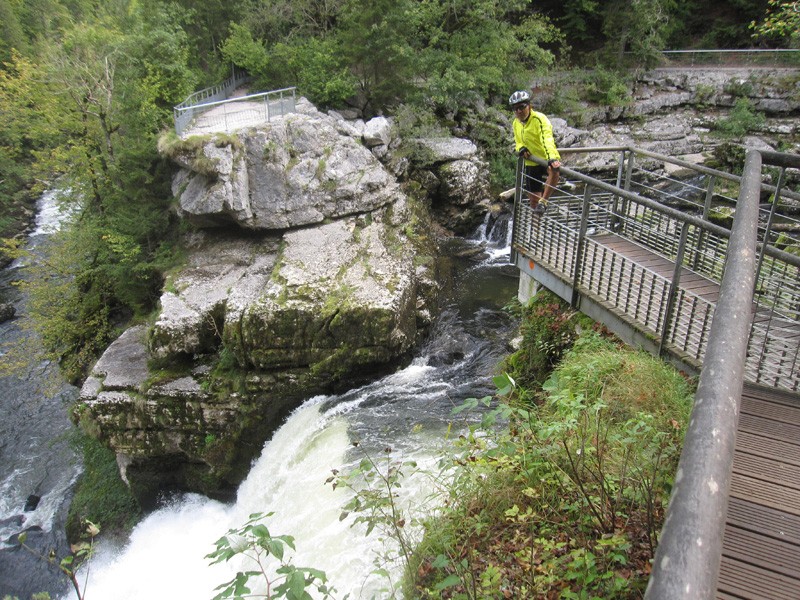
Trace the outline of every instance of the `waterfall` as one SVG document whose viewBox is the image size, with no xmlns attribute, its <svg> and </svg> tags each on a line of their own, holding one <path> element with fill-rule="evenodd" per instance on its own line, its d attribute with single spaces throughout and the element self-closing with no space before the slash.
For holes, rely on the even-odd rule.
<svg viewBox="0 0 800 600">
<path fill-rule="evenodd" d="M 425 369 L 412 366 L 377 385 L 368 386 L 347 398 L 314 397 L 296 410 L 268 443 L 246 479 L 240 486 L 236 502 L 229 506 L 195 495 L 186 495 L 152 514 L 136 527 L 125 548 L 102 548 L 93 561 L 87 588 L 94 597 L 120 600 L 197 599 L 213 597 L 215 587 L 231 579 L 242 566 L 240 559 L 210 567 L 206 556 L 213 548 L 213 543 L 229 529 L 239 527 L 255 512 L 275 512 L 265 521 L 273 535 L 292 535 L 296 541 L 296 552 L 292 553 L 293 565 L 324 570 L 341 598 L 347 592 L 354 598 L 388 597 L 381 595 L 390 582 L 372 573 L 376 568 L 372 561 L 383 551 L 383 544 L 377 535 L 365 536 L 363 527 L 353 528 L 339 517 L 350 492 L 344 488 L 333 489 L 324 482 L 333 469 L 348 469 L 360 460 L 360 451 L 353 446 L 353 430 L 346 415 L 358 412 L 382 386 L 398 386 L 408 393 L 424 378 Z M 430 442 L 408 439 L 400 451 L 404 458 L 430 464 L 431 458 L 424 448 L 430 448 Z M 415 505 L 423 502 L 428 493 L 424 480 L 404 482 L 408 500 Z M 365 444 L 380 457 L 379 438 L 371 437 Z"/>
<path fill-rule="evenodd" d="M 427 506 L 438 501 L 432 493 L 440 447 L 466 423 L 462 414 L 455 421 L 450 411 L 468 397 L 492 394 L 491 377 L 516 324 L 501 308 L 515 296 L 517 281 L 497 266 L 507 261 L 502 239 L 487 223 L 471 240 L 451 240 L 455 281 L 453 294 L 416 359 L 404 369 L 358 389 L 338 395 L 311 398 L 298 408 L 269 440 L 230 505 L 195 494 L 178 495 L 141 521 L 126 540 L 102 539 L 91 561 L 80 574 L 89 598 L 124 600 L 211 599 L 217 586 L 228 581 L 241 565 L 235 562 L 211 566 L 205 556 L 213 550 L 215 541 L 230 529 L 242 526 L 252 512 L 275 513 L 265 521 L 273 535 L 293 535 L 297 548 L 292 558 L 293 565 L 325 570 L 340 598 L 390 598 L 402 572 L 399 563 L 380 565 L 390 572 L 390 579 L 374 574 L 376 562 L 387 549 L 377 532 L 366 537 L 364 527 L 351 527 L 352 520 L 339 518 L 350 491 L 324 484 L 334 468 L 344 473 L 367 454 L 379 458 L 388 447 L 394 460 L 414 460 L 427 471 L 402 481 L 402 500 L 410 516 L 424 516 Z M 23 484 L 15 484 L 19 492 L 9 493 L 8 472 L 3 477 L 2 502 L 10 501 L 8 513 L 17 518 L 20 500 L 32 489 L 43 491 L 39 527 L 57 532 L 63 525 L 54 520 L 54 506 L 64 507 L 80 467 L 65 442 L 70 427 L 63 404 L 76 391 L 68 386 L 56 397 L 43 397 L 37 387 L 37 369 L 56 367 L 50 364 L 33 366 L 26 380 L 30 387 L 4 395 L 4 403 L 17 398 L 23 407 L 41 407 L 39 412 L 24 413 L 4 405 L 5 416 L 17 412 L 23 423 L 4 421 L 0 451 L 4 453 L 1 468 L 29 472 L 44 469 Z M 65 600 L 75 597 L 60 580 L 58 587 L 43 581 L 58 574 L 43 561 L 21 564 L 24 552 L 9 553 L 4 577 L 11 577 L 13 586 L 0 576 L 0 594 L 14 593 L 22 597 L 45 588 Z M 44 236 L 58 223 L 57 210 L 49 204 L 40 214 L 36 237 Z M 27 443 L 17 442 L 27 423 L 43 434 Z M 48 479 L 40 474 L 60 475 L 63 484 L 36 485 Z M 59 460 L 57 466 L 48 465 L 45 450 Z M 55 433 L 42 427 L 51 422 L 59 427 Z M 32 573 L 23 582 L 21 572 Z M 26 525 L 35 517 L 25 514 Z M 3 341 L 14 341 L 4 334 Z"/>
</svg>

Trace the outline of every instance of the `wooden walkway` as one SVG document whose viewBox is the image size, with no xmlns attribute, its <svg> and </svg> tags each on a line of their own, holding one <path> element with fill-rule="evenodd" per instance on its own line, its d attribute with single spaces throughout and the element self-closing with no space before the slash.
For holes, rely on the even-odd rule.
<svg viewBox="0 0 800 600">
<path fill-rule="evenodd" d="M 723 599 L 797 600 L 800 596 L 800 395 L 746 384 L 742 396 L 727 519 L 717 597 Z"/>
</svg>

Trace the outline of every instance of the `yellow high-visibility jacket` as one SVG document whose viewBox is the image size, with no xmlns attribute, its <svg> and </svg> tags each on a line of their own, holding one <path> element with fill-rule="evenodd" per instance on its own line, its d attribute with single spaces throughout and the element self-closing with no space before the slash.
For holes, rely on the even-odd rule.
<svg viewBox="0 0 800 600">
<path fill-rule="evenodd" d="M 524 123 L 515 117 L 513 123 L 514 138 L 517 152 L 524 146 L 533 155 L 546 160 L 561 160 L 555 143 L 551 123 L 545 115 L 531 109 L 528 119 Z M 536 165 L 533 161 L 526 159 L 525 165 Z"/>
</svg>

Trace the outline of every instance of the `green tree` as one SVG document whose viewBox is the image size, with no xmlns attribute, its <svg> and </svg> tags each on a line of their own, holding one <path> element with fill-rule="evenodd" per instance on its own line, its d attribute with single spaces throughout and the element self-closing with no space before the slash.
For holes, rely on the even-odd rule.
<svg viewBox="0 0 800 600">
<path fill-rule="evenodd" d="M 121 24 L 106 14 L 90 23 L 79 23 L 65 31 L 62 39 L 49 44 L 42 69 L 45 88 L 29 99 L 44 130 L 52 132 L 56 144 L 38 159 L 40 169 L 63 174 L 63 182 L 74 219 L 52 242 L 35 277 L 29 285 L 32 317 L 49 354 L 60 361 L 69 379 L 79 379 L 113 337 L 117 326 L 132 315 L 149 311 L 157 297 L 161 281 L 159 264 L 163 243 L 169 240 L 169 170 L 156 153 L 156 134 L 169 124 L 171 104 L 191 87 L 192 73 L 187 67 L 188 45 L 166 12 L 143 14 L 127 12 Z M 52 96 L 52 104 L 43 101 Z"/>
<path fill-rule="evenodd" d="M 187 33 L 192 44 L 192 59 L 195 67 L 207 74 L 208 80 L 203 85 L 212 85 L 217 83 L 229 74 L 229 66 L 221 62 L 220 46 L 227 37 L 230 23 L 240 21 L 243 3 L 239 0 L 173 0 L 182 10 L 182 26 Z M 149 2 L 158 4 L 162 0 L 148 0 Z"/>
<path fill-rule="evenodd" d="M 380 108 L 391 105 L 407 95 L 411 89 L 412 74 L 411 67 L 415 54 L 410 42 L 413 37 L 409 16 L 414 4 L 408 0 L 376 0 L 367 4 L 354 0 L 348 0 L 341 11 L 337 32 L 342 54 L 357 82 L 359 104 L 365 111 L 374 113 Z"/>
<path fill-rule="evenodd" d="M 27 48 L 27 41 L 25 38 L 23 30 L 13 6 L 9 0 L 0 0 L 0 64 L 7 62 L 11 59 L 12 50 L 16 50 L 22 52 Z"/>
<path fill-rule="evenodd" d="M 670 17 L 674 4 L 674 0 L 615 0 L 606 4 L 604 9 L 603 32 L 606 38 L 606 60 L 611 67 L 625 67 L 625 53 L 629 52 L 635 66 L 650 67 L 658 63 L 660 51 L 664 49 L 665 37 Z"/>
<path fill-rule="evenodd" d="M 800 5 L 795 1 L 790 2 L 777 0 L 769 0 L 767 12 L 762 22 L 751 21 L 750 28 L 753 32 L 753 37 L 758 40 L 778 42 L 792 48 L 800 48 Z"/>
<path fill-rule="evenodd" d="M 223 43 L 221 47 L 222 56 L 227 61 L 245 70 L 254 77 L 264 77 L 268 64 L 268 54 L 263 43 L 254 39 L 250 30 L 244 26 L 231 23 L 231 33 Z"/>
<path fill-rule="evenodd" d="M 315 103 L 321 106 L 341 106 L 355 95 L 358 83 L 342 57 L 337 40 L 332 35 L 319 38 L 314 37 L 306 39 L 296 38 L 290 42 L 277 44 L 273 47 L 271 55 L 273 63 L 270 69 L 276 87 L 285 87 L 296 85 L 302 94 L 308 97 Z"/>
</svg>

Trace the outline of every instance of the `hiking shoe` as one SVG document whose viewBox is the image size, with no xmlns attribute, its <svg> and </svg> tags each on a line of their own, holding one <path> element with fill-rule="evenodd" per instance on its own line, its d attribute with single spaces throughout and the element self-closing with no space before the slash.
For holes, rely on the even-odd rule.
<svg viewBox="0 0 800 600">
<path fill-rule="evenodd" d="M 546 204 L 540 201 L 537 205 L 533 210 L 535 215 L 536 214 L 540 215 L 544 214 L 547 208 Z"/>
</svg>

